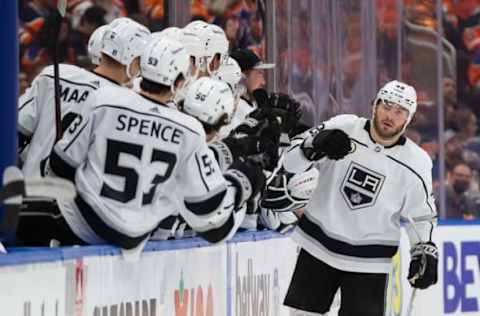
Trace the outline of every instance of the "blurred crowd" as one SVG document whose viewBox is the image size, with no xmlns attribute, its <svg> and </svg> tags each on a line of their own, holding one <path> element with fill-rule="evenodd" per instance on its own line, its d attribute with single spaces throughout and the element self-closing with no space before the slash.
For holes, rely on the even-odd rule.
<svg viewBox="0 0 480 316">
<path fill-rule="evenodd" d="M 419 104 L 415 122 L 409 132 L 411 138 L 416 140 L 431 156 L 433 161 L 433 174 L 437 204 L 440 199 L 440 186 L 444 184 L 446 197 L 446 206 L 445 213 L 447 218 L 480 219 L 480 201 L 479 180 L 480 160 L 480 142 L 478 124 L 480 93 L 480 0 L 464 0 L 460 1 L 444 0 L 442 25 L 445 37 L 455 50 L 456 72 L 449 74 L 447 69 L 444 70 L 443 83 L 444 122 L 443 137 L 444 143 L 445 179 L 440 179 L 439 174 L 440 165 L 438 127 L 438 107 L 434 106 L 437 97 L 426 89 L 420 94 L 424 101 Z M 433 30 L 437 29 L 436 8 L 436 1 L 425 0 L 421 1 L 406 1 L 406 16 L 409 22 Z M 407 65 L 405 73 L 410 76 L 411 83 L 416 84 L 411 65 Z M 411 63 L 411 58 L 407 58 L 404 63 Z"/>
<path fill-rule="evenodd" d="M 398 68 L 397 44 L 399 12 L 397 0 L 376 0 L 377 50 L 378 60 L 377 73 L 379 85 L 394 78 L 400 73 L 403 81 L 415 86 L 419 94 L 419 107 L 414 121 L 407 132 L 409 137 L 423 147 L 433 159 L 433 177 L 438 202 L 441 184 L 446 188 L 446 218 L 480 219 L 480 139 L 478 135 L 478 117 L 480 110 L 480 0 L 444 0 L 442 24 L 446 38 L 455 49 L 454 62 L 456 66 L 453 72 L 446 67 L 443 80 L 444 123 L 445 179 L 440 179 L 439 174 L 440 167 L 438 127 L 437 87 L 431 88 L 436 79 L 436 70 L 427 64 L 435 60 L 435 51 L 424 52 L 416 47 L 402 46 L 401 69 Z M 332 77 L 334 60 L 327 45 L 311 45 L 316 42 L 314 34 L 318 32 L 328 38 L 332 31 L 328 7 L 324 9 L 325 15 L 318 15 L 312 28 L 309 22 L 309 10 L 312 4 L 305 0 L 290 8 L 287 0 L 278 0 L 276 9 L 277 49 L 280 61 L 278 69 L 280 90 L 289 85 L 290 91 L 318 91 L 316 96 L 294 95 L 299 99 L 306 98 L 305 103 L 312 105 L 305 117 L 320 117 L 329 116 L 339 111 L 362 112 L 354 106 L 359 101 L 357 90 L 363 86 L 355 83 L 364 69 L 361 62 L 363 22 L 355 13 L 345 17 L 343 51 L 341 88 Z M 24 90 L 43 67 L 52 63 L 52 38 L 58 36 L 60 43 L 60 58 L 63 62 L 76 64 L 88 68 L 90 64 L 86 49 L 87 42 L 94 29 L 120 16 L 128 16 L 156 31 L 160 30 L 169 25 L 165 0 L 68 0 L 67 16 L 59 32 L 53 34 L 49 25 L 54 24 L 56 0 L 19 0 L 20 28 L 19 32 L 21 69 L 20 76 L 20 93 Z M 238 48 L 249 48 L 261 57 L 265 57 L 265 0 L 221 0 L 213 1 L 191 0 L 190 5 L 191 20 L 199 19 L 219 25 L 224 29 L 232 50 Z M 426 29 L 435 30 L 437 26 L 436 0 L 403 0 L 404 16 L 408 22 Z M 360 0 L 344 0 L 339 7 L 345 12 L 360 12 Z M 341 101 L 332 97 L 340 88 L 342 95 Z M 293 38 L 288 38 L 288 24 L 293 28 Z M 413 34 L 403 28 L 404 40 Z M 316 59 L 329 62 L 312 61 L 312 51 L 315 51 Z M 313 4 L 316 9 L 322 10 L 320 2 Z M 327 104 L 328 111 L 322 112 L 322 104 Z"/>
<path fill-rule="evenodd" d="M 92 66 L 87 55 L 87 45 L 89 37 L 97 27 L 108 23 L 118 17 L 127 16 L 148 27 L 152 32 L 159 31 L 168 26 L 169 22 L 166 13 L 166 4 L 164 0 L 67 0 L 67 15 L 62 24 L 60 31 L 56 31 L 52 26 L 55 22 L 56 0 L 19 0 L 19 31 L 20 53 L 20 94 L 26 89 L 33 78 L 46 66 L 53 62 L 54 39 L 58 37 L 60 43 L 59 54 L 62 62 L 75 64 L 87 68 Z M 261 57 L 265 56 L 264 22 L 265 18 L 265 5 L 263 0 L 231 0 L 213 1 L 191 0 L 190 5 L 190 12 L 191 20 L 202 20 L 219 25 L 223 28 L 230 43 L 230 51 L 239 48 L 249 48 Z"/>
</svg>

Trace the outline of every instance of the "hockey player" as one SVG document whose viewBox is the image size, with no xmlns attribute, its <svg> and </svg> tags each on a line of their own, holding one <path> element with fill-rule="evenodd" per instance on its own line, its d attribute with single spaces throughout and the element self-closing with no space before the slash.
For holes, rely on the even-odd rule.
<svg viewBox="0 0 480 316">
<path fill-rule="evenodd" d="M 195 65 L 198 70 L 198 77 L 207 76 L 211 76 L 215 74 L 221 64 L 225 63 L 228 53 L 229 44 L 223 29 L 216 25 L 198 21 L 194 21 L 186 26 L 184 29 L 186 38 L 191 34 L 199 38 L 201 47 L 199 57 L 195 61 Z"/>
<path fill-rule="evenodd" d="M 328 312 L 337 288 L 341 290 L 340 316 L 364 315 L 369 316 L 384 315 L 386 290 L 392 258 L 398 249 L 400 236 L 400 219 L 412 218 L 416 227 L 408 226 L 407 231 L 412 247 L 408 280 L 413 287 L 424 289 L 437 282 L 437 248 L 431 239 L 436 217 L 436 212 L 432 194 L 431 161 L 427 153 L 403 135 L 416 110 L 417 100 L 415 89 L 401 82 L 391 81 L 379 90 L 373 104 L 373 114 L 370 120 L 352 115 L 341 115 L 333 118 L 293 140 L 284 162 L 285 170 L 296 173 L 301 172 L 313 166 L 319 170 L 318 184 L 293 235 L 301 247 L 296 266 L 284 304 L 298 310 L 322 314 Z M 420 234 L 420 240 L 414 232 L 414 228 Z"/>
<path fill-rule="evenodd" d="M 238 109 L 238 105 L 241 96 L 244 92 L 244 87 L 240 83 L 243 75 L 240 67 L 236 61 L 232 57 L 227 57 L 226 62 L 219 67 L 218 71 L 214 74 L 213 78 L 220 80 L 228 84 L 228 85 L 232 91 L 235 100 L 233 116 L 229 124 L 225 126 L 220 130 L 218 134 L 218 138 L 221 139 L 227 137 L 233 129 L 234 129 L 243 122 L 245 118 L 248 113 L 242 113 L 242 111 Z"/>
<path fill-rule="evenodd" d="M 95 90 L 104 85 L 121 84 L 130 78 L 129 69 L 139 67 L 133 65 L 135 61 L 145 44 L 145 37 L 150 33 L 145 27 L 127 18 L 121 18 L 112 22 L 105 31 L 108 37 L 103 46 L 100 65 L 92 72 L 73 65 L 59 64 L 60 78 L 60 93 L 62 120 L 62 127 L 64 131 L 71 124 L 77 125 L 81 123 L 79 113 L 89 97 Z M 21 153 L 28 144 L 29 146 L 24 158 L 23 171 L 26 178 L 44 176 L 45 164 L 54 143 L 55 135 L 55 118 L 54 111 L 53 66 L 48 66 L 33 80 L 31 87 L 19 98 L 18 121 L 19 143 L 19 149 Z M 92 62 L 97 62 L 98 53 L 95 53 L 98 43 L 90 47 Z M 100 33 L 94 32 L 93 36 L 97 37 Z M 93 39 L 92 44 L 99 41 Z"/>
<path fill-rule="evenodd" d="M 205 225 L 200 227 L 192 226 L 201 230 L 203 237 L 210 241 L 215 241 L 234 225 L 236 212 L 241 211 L 246 200 L 261 189 L 264 179 L 259 167 L 249 162 L 237 162 L 223 175 L 206 143 L 204 130 L 197 120 L 176 110 L 169 109 L 165 104 L 181 87 L 189 67 L 189 57 L 182 44 L 168 39 L 161 39 L 149 43 L 141 58 L 142 83 L 140 95 L 124 87 L 104 87 L 94 93 L 94 107 L 80 124 L 67 131 L 64 136 L 55 146 L 50 158 L 51 171 L 61 177 L 75 181 L 78 194 L 74 201 L 68 201 L 59 205 L 60 211 L 57 222 L 63 234 L 55 236 L 62 244 L 81 241 L 88 244 L 111 243 L 126 249 L 140 249 L 152 231 L 162 219 L 171 214 L 175 209 L 172 193 L 181 189 L 184 193 L 185 217 L 197 219 Z"/>
<path fill-rule="evenodd" d="M 108 28 L 108 25 L 105 25 L 98 27 L 92 34 L 89 39 L 87 48 L 88 52 L 88 54 L 92 63 L 93 64 L 97 66 L 100 65 L 101 59 L 101 54 L 103 42 L 103 37 L 105 33 Z"/>
<path fill-rule="evenodd" d="M 239 139 L 232 137 L 228 137 L 219 141 L 212 141 L 220 130 L 231 121 L 234 105 L 234 98 L 231 90 L 226 83 L 207 77 L 201 77 L 189 87 L 184 101 L 180 103 L 179 108 L 182 112 L 194 117 L 202 123 L 206 134 L 206 139 L 212 152 L 222 171 L 227 171 L 235 160 L 261 154 L 268 154 L 270 146 L 271 151 L 277 149 L 270 138 L 265 137 L 255 136 L 250 136 Z M 176 230 L 175 235 L 176 238 L 188 237 L 194 234 L 186 224 L 182 216 L 174 216 L 164 220 L 160 225 L 160 229 L 156 231 L 154 238 L 159 239 L 170 237 L 170 232 Z M 225 231 L 225 238 L 229 237 L 238 227 L 237 224 L 231 231 Z M 240 220 L 234 222 L 240 224 Z M 178 224 L 178 229 L 174 228 Z M 240 219 L 242 216 L 236 216 Z"/>
</svg>

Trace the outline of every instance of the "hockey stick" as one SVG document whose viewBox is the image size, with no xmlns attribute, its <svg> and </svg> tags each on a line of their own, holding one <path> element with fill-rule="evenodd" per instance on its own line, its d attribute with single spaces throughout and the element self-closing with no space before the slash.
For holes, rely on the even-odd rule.
<svg viewBox="0 0 480 316">
<path fill-rule="evenodd" d="M 56 18 L 55 29 L 55 35 L 53 51 L 54 63 L 54 82 L 55 116 L 56 141 L 60 140 L 63 133 L 61 121 L 60 85 L 59 80 L 59 48 L 60 36 L 62 25 L 62 21 L 66 13 L 66 0 L 57 0 L 57 8 L 58 10 Z"/>
<path fill-rule="evenodd" d="M 413 306 L 417 291 L 417 288 L 414 288 L 411 296 L 409 302 L 407 310 L 407 316 L 412 316 Z M 412 227 L 420 243 L 421 241 L 422 243 L 422 239 L 419 232 L 416 227 L 416 225 L 411 215 L 407 215 L 406 218 Z M 426 261 L 426 255 L 427 254 L 423 253 L 422 258 L 422 262 Z M 426 264 L 424 262 L 423 267 L 424 270 L 426 268 Z"/>
</svg>

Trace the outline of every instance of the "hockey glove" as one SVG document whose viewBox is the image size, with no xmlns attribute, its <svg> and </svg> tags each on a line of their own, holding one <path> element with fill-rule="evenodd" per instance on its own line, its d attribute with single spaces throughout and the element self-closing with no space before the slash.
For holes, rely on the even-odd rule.
<svg viewBox="0 0 480 316">
<path fill-rule="evenodd" d="M 295 227 L 298 222 L 298 217 L 294 211 L 287 212 L 283 212 L 279 213 L 271 210 L 262 208 L 260 213 L 259 220 L 259 224 L 270 230 L 274 230 L 282 234 L 285 234 L 291 231 Z"/>
<path fill-rule="evenodd" d="M 262 197 L 260 201 L 260 206 L 263 208 L 269 209 L 276 212 L 285 212 L 304 207 L 307 203 L 309 199 L 304 199 L 293 197 L 290 193 L 287 186 L 289 180 L 292 176 L 292 174 L 282 174 L 276 176 L 266 188 Z"/>
<path fill-rule="evenodd" d="M 249 136 L 240 138 L 228 137 L 221 141 L 228 147 L 232 154 L 235 159 L 242 157 L 247 157 L 253 155 L 261 154 L 271 149 L 274 145 L 273 141 L 265 137 L 253 136 Z"/>
<path fill-rule="evenodd" d="M 250 159 L 238 160 L 233 163 L 224 175 L 226 179 L 230 181 L 237 189 L 237 193 L 235 199 L 236 208 L 240 208 L 244 203 L 252 197 L 254 197 L 263 190 L 266 180 L 261 167 L 259 164 Z"/>
<path fill-rule="evenodd" d="M 272 93 L 269 98 L 269 105 L 272 109 L 272 114 L 281 117 L 282 119 L 280 126 L 282 132 L 289 133 L 296 126 L 302 115 L 302 113 L 300 110 L 300 103 L 294 99 L 285 94 L 279 93 Z"/>
<path fill-rule="evenodd" d="M 252 113 L 251 117 L 263 119 L 263 118 L 267 117 L 271 120 L 279 121 L 280 132 L 289 133 L 298 122 L 302 115 L 300 108 L 300 103 L 286 94 L 280 93 L 272 93 L 268 94 L 264 89 L 258 89 L 253 91 L 253 95 L 258 105 L 259 109 L 256 113 Z"/>
<path fill-rule="evenodd" d="M 411 250 L 411 259 L 408 276 L 408 280 L 412 287 L 420 289 L 425 289 L 432 285 L 437 283 L 438 251 L 436 245 L 432 242 L 425 243 L 417 243 Z"/>
<path fill-rule="evenodd" d="M 312 161 L 318 160 L 326 156 L 330 159 L 335 160 L 343 159 L 351 150 L 351 141 L 347 134 L 341 130 L 337 129 L 330 130 L 321 130 L 314 136 L 307 137 L 303 143 L 301 148 L 306 158 Z"/>
</svg>

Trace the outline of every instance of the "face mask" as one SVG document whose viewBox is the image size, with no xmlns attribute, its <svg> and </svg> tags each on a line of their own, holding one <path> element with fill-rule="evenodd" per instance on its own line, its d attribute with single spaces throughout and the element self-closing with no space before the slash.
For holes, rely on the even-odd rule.
<svg viewBox="0 0 480 316">
<path fill-rule="evenodd" d="M 459 194 L 461 194 L 468 190 L 470 183 L 466 181 L 458 181 L 458 180 L 454 182 L 452 186 L 453 186 L 454 191 Z"/>
</svg>

